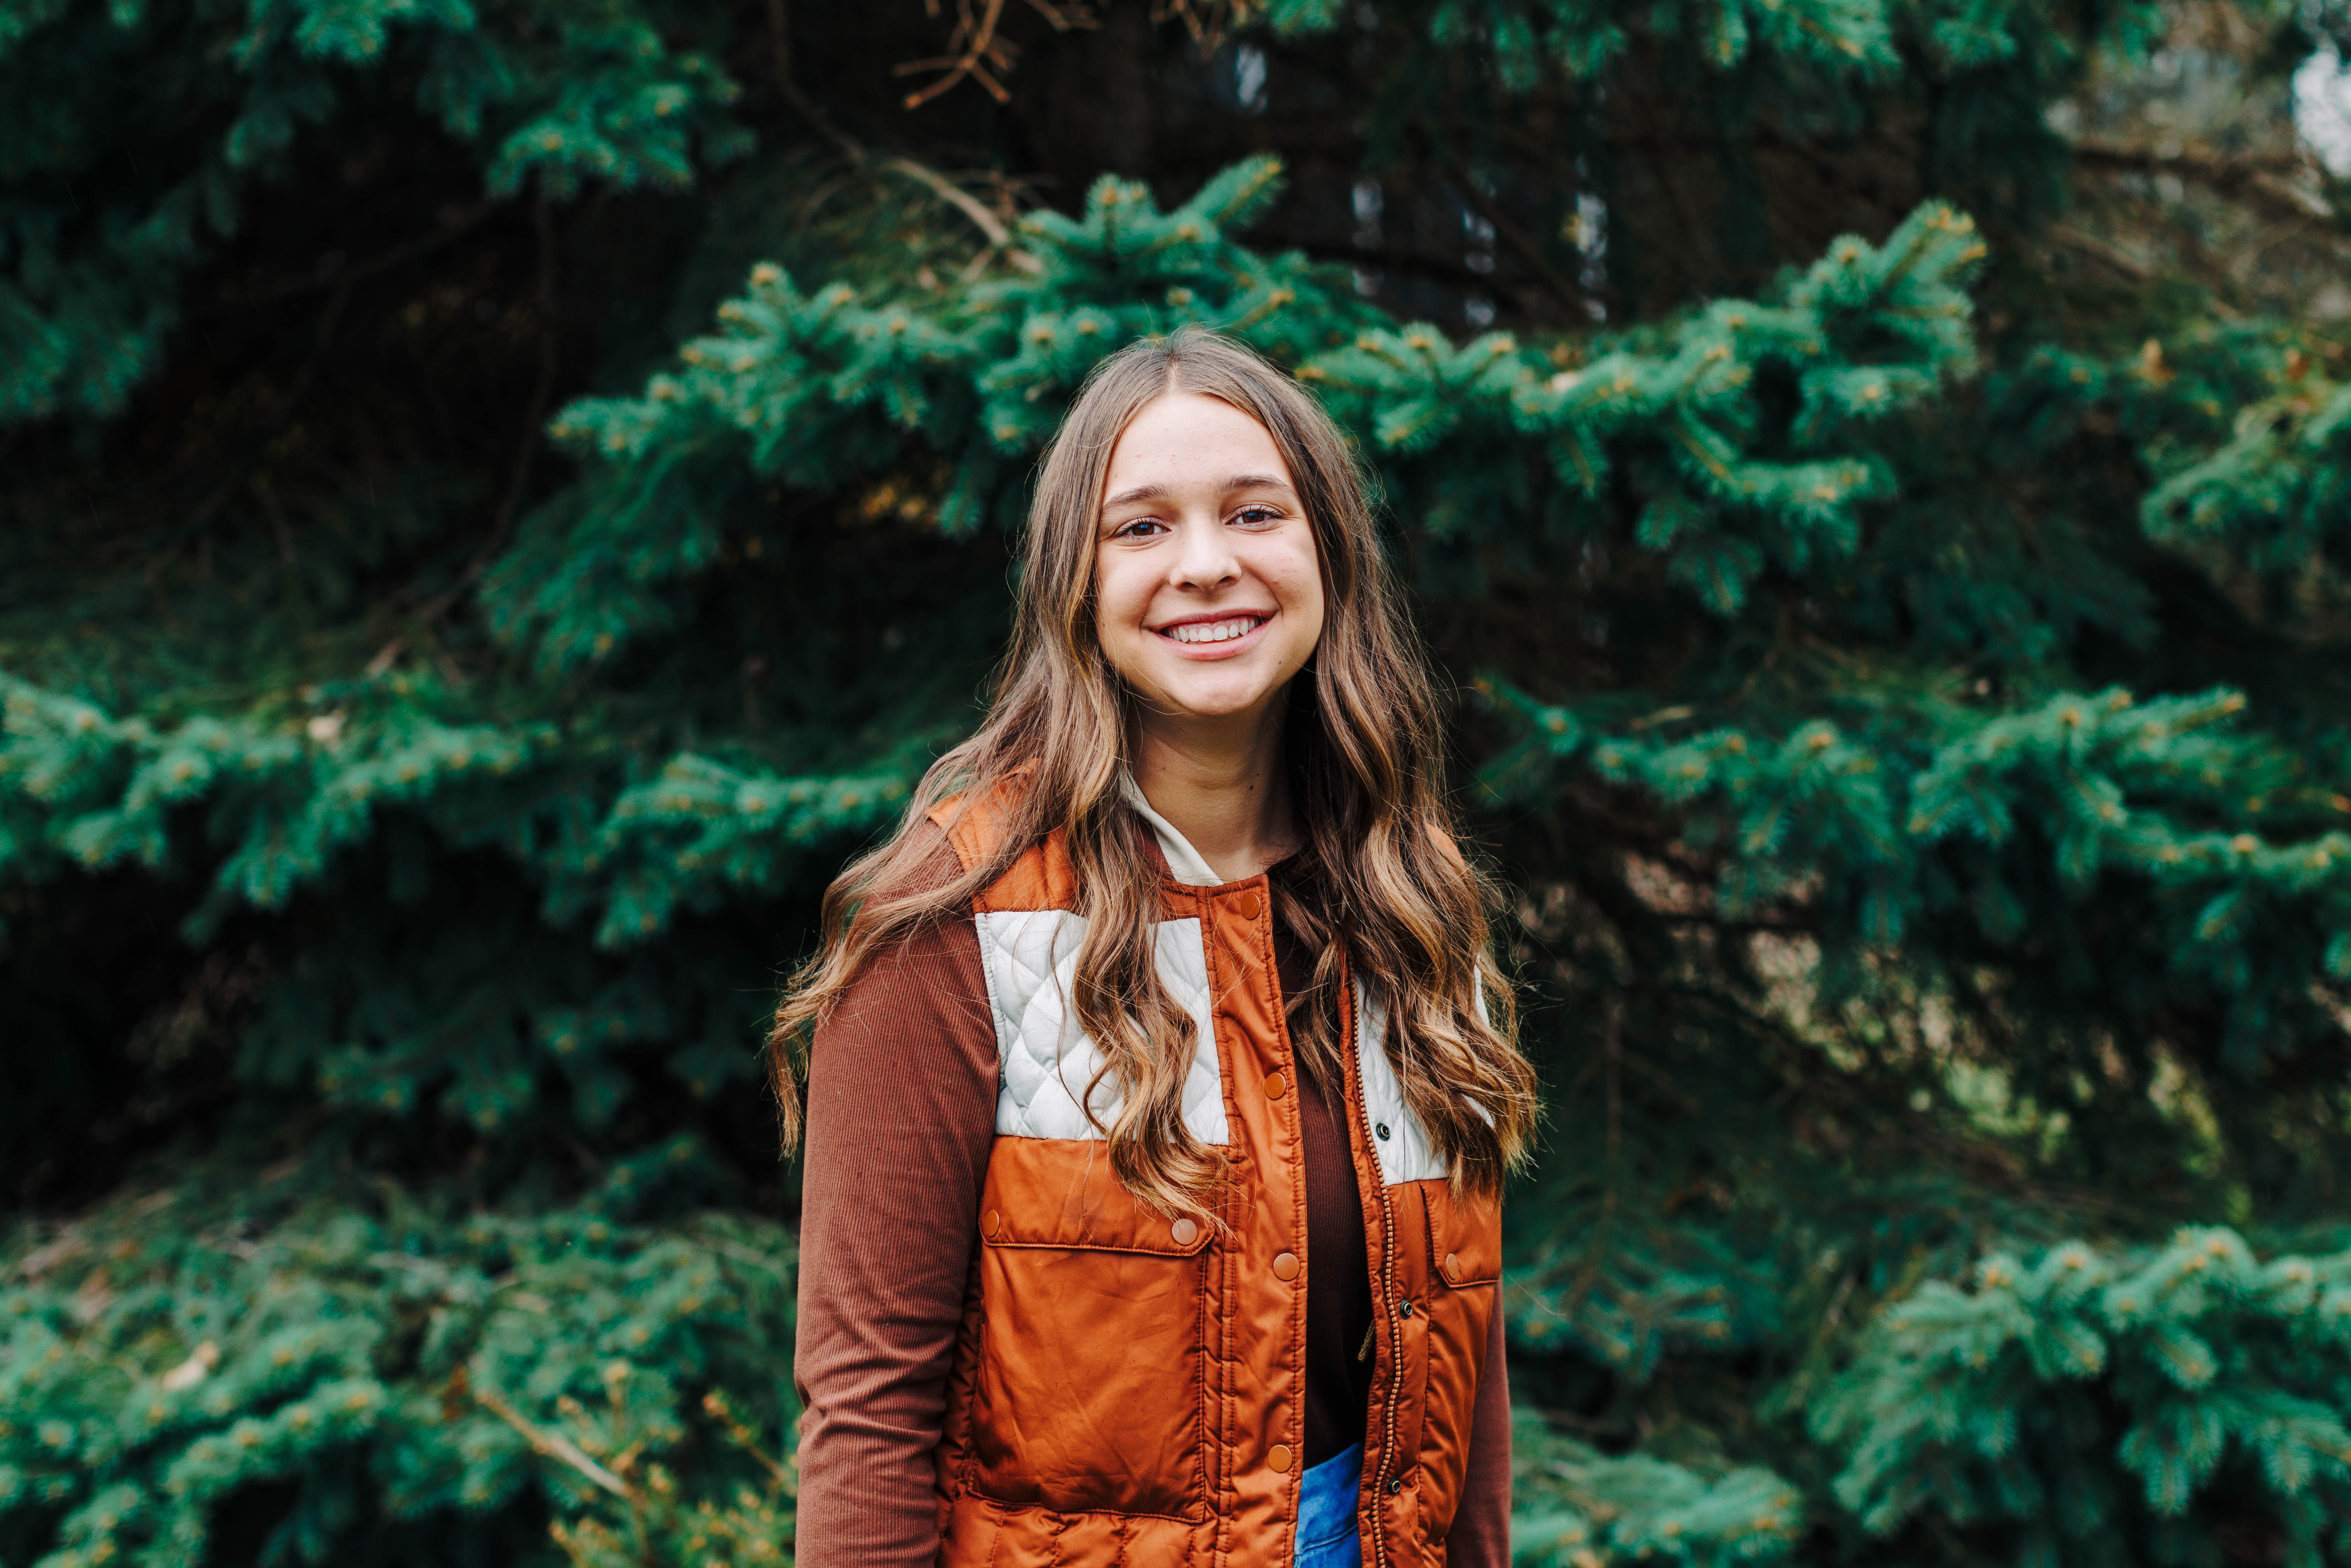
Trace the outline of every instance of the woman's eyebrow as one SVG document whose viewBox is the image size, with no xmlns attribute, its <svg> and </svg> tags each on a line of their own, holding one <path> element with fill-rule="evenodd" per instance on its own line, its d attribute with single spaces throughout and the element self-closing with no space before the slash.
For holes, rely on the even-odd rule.
<svg viewBox="0 0 2351 1568">
<path fill-rule="evenodd" d="M 1290 489 L 1289 481 L 1277 476 L 1259 475 L 1242 475 L 1228 477 L 1221 482 L 1219 492 L 1225 494 L 1251 489 Z M 1161 501 L 1168 498 L 1171 493 L 1165 485 L 1152 484 L 1131 488 L 1108 497 L 1103 504 L 1104 510 L 1144 501 Z"/>
<path fill-rule="evenodd" d="M 1104 509 L 1144 501 L 1164 500 L 1169 496 L 1168 488 L 1160 485 L 1153 484 L 1135 487 L 1108 497 L 1103 504 Z"/>
</svg>

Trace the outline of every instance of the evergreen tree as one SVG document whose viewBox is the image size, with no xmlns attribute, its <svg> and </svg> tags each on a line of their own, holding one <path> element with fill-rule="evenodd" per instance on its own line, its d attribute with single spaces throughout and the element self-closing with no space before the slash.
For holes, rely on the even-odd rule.
<svg viewBox="0 0 2351 1568">
<path fill-rule="evenodd" d="M 1456 703 L 1458 800 L 1513 901 L 1505 922 L 1551 1112 L 1541 1159 L 1507 1207 L 1520 1558 L 1527 1563 L 2351 1561 L 2351 1236 L 2341 1217 L 2351 990 L 2351 696 L 2335 664 L 2351 599 L 2351 424 L 2342 190 L 2294 142 L 2285 79 L 2351 27 L 2326 6 L 1559 0 L 1134 0 L 958 6 L 508 0 L 0 0 L 0 1563 L 763 1563 L 789 1558 L 791 1202 L 755 1053 L 780 967 L 806 949 L 821 886 L 976 716 L 1034 458 L 1088 368 L 1134 335 L 1202 321 L 1250 340 L 1321 394 L 1356 443 Z"/>
</svg>

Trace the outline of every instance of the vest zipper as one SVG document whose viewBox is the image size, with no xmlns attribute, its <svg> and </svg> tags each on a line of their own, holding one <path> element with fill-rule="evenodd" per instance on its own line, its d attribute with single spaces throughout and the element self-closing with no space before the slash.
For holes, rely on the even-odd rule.
<svg viewBox="0 0 2351 1568">
<path fill-rule="evenodd" d="M 1391 1373 L 1384 1403 L 1380 1463 L 1373 1479 L 1374 1503 L 1372 1530 L 1374 1568 L 1384 1568 L 1387 1562 L 1384 1513 L 1390 1469 L 1394 1464 L 1397 1406 L 1403 1384 L 1402 1332 L 1393 1307 L 1395 1293 L 1395 1218 L 1392 1196 L 1376 1152 L 1375 1134 L 1364 1089 L 1361 1063 L 1361 1007 L 1356 1008 L 1357 1108 L 1368 1151 L 1373 1154 L 1373 1176 L 1378 1183 L 1383 1220 L 1382 1249 L 1382 1288 L 1378 1309 L 1391 1322 Z"/>
</svg>

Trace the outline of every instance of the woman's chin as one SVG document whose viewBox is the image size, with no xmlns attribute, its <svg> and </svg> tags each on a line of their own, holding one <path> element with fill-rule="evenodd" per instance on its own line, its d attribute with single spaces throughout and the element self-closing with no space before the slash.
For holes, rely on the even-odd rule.
<svg viewBox="0 0 2351 1568">
<path fill-rule="evenodd" d="M 1196 666 L 1177 674 L 1193 675 L 1192 679 L 1164 679 L 1155 683 L 1158 700 L 1151 706 L 1159 716 L 1172 720 L 1213 723 L 1246 717 L 1264 710 L 1279 689 L 1279 684 L 1260 679 L 1199 680 Z"/>
</svg>

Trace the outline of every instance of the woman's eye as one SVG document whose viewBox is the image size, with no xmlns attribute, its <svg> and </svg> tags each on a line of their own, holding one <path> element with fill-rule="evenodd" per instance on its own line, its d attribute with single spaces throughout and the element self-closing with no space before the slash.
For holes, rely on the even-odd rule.
<svg viewBox="0 0 2351 1568">
<path fill-rule="evenodd" d="M 1280 513 L 1277 508 L 1265 506 L 1253 506 L 1242 508 L 1235 517 L 1234 521 L 1252 525 L 1261 525 L 1280 520 Z"/>
<path fill-rule="evenodd" d="M 1113 538 L 1136 538 L 1148 537 L 1151 530 L 1165 531 L 1165 525 L 1155 518 L 1145 517 L 1134 520 L 1119 526 L 1113 532 Z"/>
</svg>

